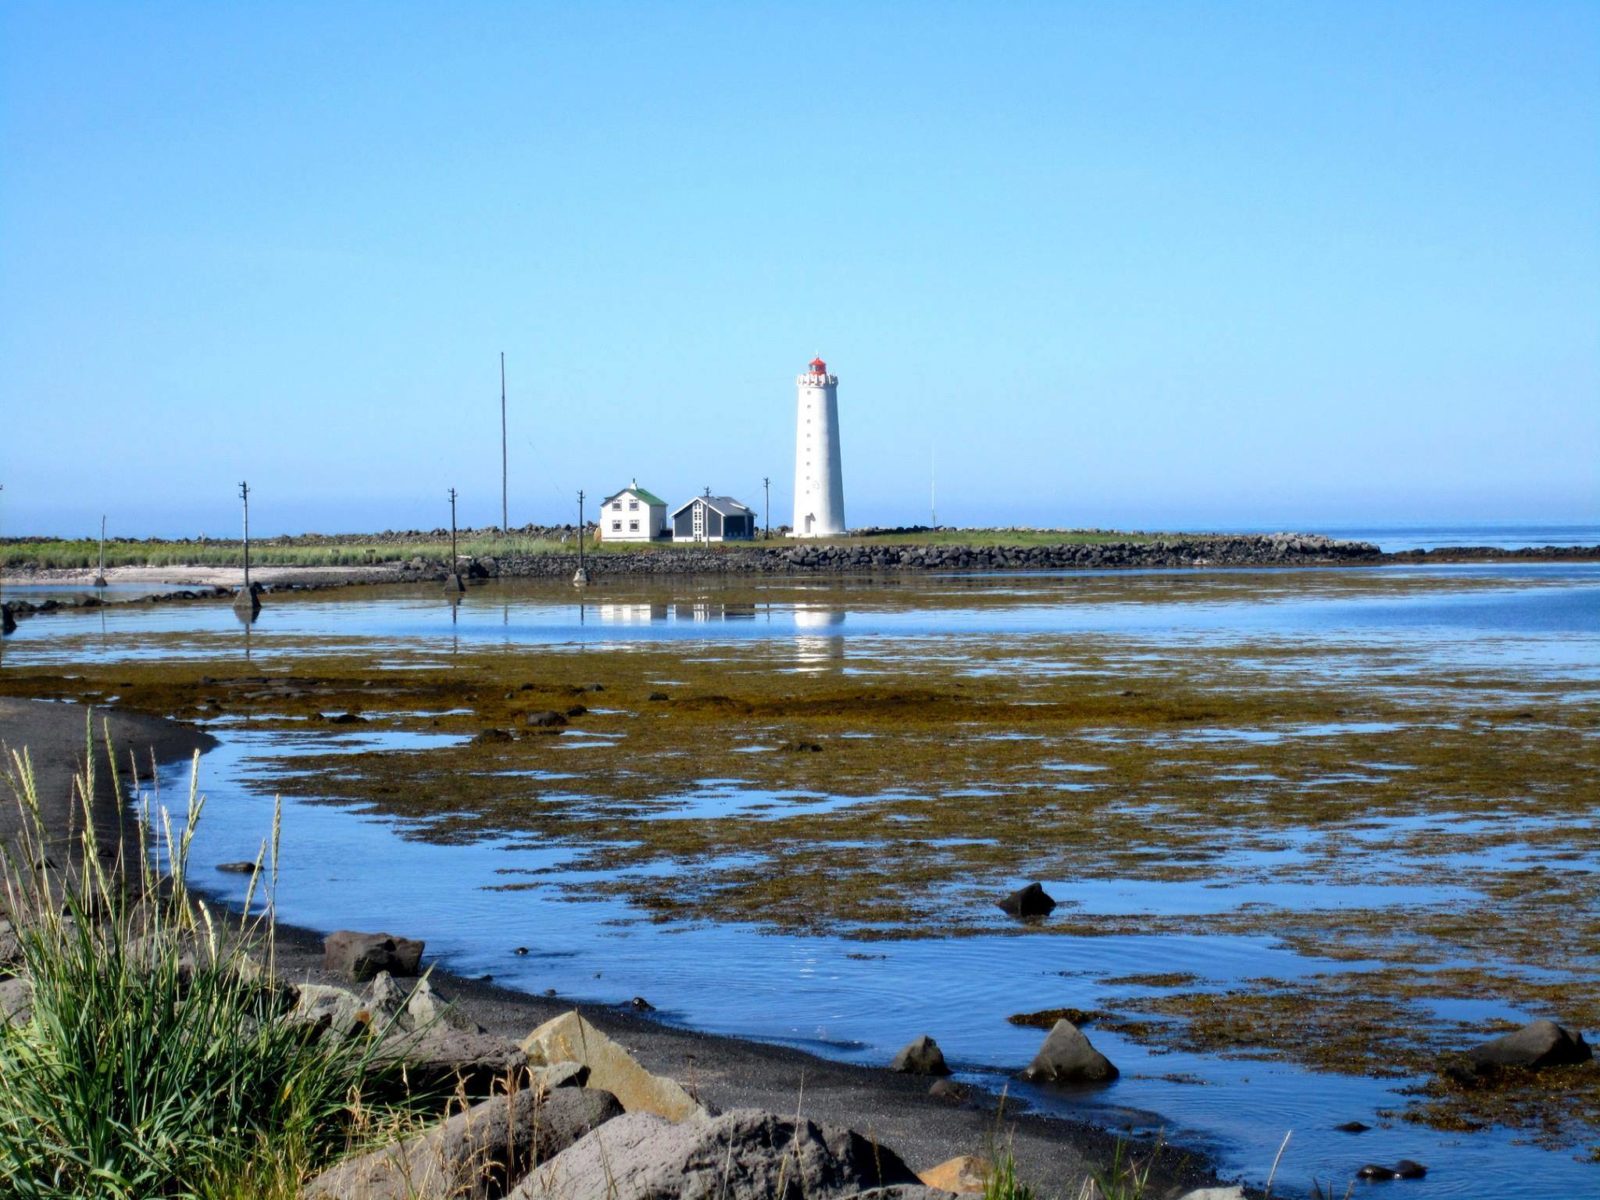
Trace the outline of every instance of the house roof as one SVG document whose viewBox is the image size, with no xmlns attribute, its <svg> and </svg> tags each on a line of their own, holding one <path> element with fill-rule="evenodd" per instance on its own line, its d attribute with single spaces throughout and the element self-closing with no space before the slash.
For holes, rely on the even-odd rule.
<svg viewBox="0 0 1600 1200">
<path fill-rule="evenodd" d="M 690 508 L 699 500 L 725 517 L 746 514 L 753 514 L 753 510 L 746 505 L 728 496 L 696 496 L 673 511 L 671 515 L 674 517 Z"/>
<path fill-rule="evenodd" d="M 621 490 L 614 494 L 606 497 L 601 503 L 602 507 L 619 497 L 630 493 L 648 505 L 665 505 L 666 501 L 645 489 L 641 488 L 635 484 Z"/>
</svg>

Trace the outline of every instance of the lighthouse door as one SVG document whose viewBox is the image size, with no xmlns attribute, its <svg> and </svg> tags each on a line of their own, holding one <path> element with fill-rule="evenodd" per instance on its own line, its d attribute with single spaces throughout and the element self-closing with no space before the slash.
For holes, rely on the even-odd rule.
<svg viewBox="0 0 1600 1200">
<path fill-rule="evenodd" d="M 812 533 L 814 522 L 815 521 L 814 514 L 808 514 L 805 519 L 805 532 L 808 536 Z"/>
</svg>

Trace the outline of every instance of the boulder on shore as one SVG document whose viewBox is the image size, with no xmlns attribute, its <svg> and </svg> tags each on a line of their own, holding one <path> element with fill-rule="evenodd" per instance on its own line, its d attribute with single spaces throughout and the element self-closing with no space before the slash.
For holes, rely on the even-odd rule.
<svg viewBox="0 0 1600 1200">
<path fill-rule="evenodd" d="M 340 1037 L 373 1030 L 373 1014 L 367 999 L 345 988 L 305 982 L 293 986 L 294 1005 L 290 1013 L 290 1019 L 311 1025 Z"/>
<path fill-rule="evenodd" d="M 527 1036 L 520 1046 L 534 1066 L 574 1062 L 588 1068 L 587 1085 L 613 1093 L 628 1113 L 650 1113 L 673 1122 L 704 1114 L 704 1107 L 675 1080 L 650 1073 L 624 1048 L 574 1011 L 549 1020 Z"/>
<path fill-rule="evenodd" d="M 994 1173 L 994 1164 L 987 1159 L 971 1155 L 961 1155 L 919 1173 L 920 1180 L 928 1187 L 956 1194 L 985 1194 L 989 1180 Z"/>
<path fill-rule="evenodd" d="M 896 1154 L 852 1130 L 752 1109 L 739 1109 L 714 1117 L 701 1115 L 676 1124 L 649 1113 L 629 1113 L 603 1125 L 530 1174 L 511 1195 L 511 1200 L 842 1200 L 872 1189 L 897 1185 L 922 1186 L 917 1177 Z"/>
<path fill-rule="evenodd" d="M 529 1091 L 493 1097 L 455 1115 L 422 1134 L 332 1166 L 311 1180 L 301 1191 L 302 1200 L 479 1200 L 502 1196 L 540 1162 L 547 1161 L 623 1111 L 616 1099 L 603 1091 L 570 1089 L 546 1095 Z"/>
<path fill-rule="evenodd" d="M 392 1036 L 385 1041 L 377 1056 L 384 1060 L 403 1061 L 412 1088 L 436 1089 L 450 1094 L 459 1090 L 470 1096 L 487 1096 L 498 1090 L 517 1090 L 536 1085 L 537 1075 L 527 1053 L 515 1042 L 501 1036 L 437 1026 L 419 1032 Z"/>
<path fill-rule="evenodd" d="M 891 1061 L 890 1070 L 909 1074 L 942 1076 L 951 1074 L 940 1048 L 934 1040 L 926 1035 L 921 1035 L 899 1051 Z"/>
<path fill-rule="evenodd" d="M 1049 915 L 1058 903 L 1046 893 L 1041 883 L 1034 882 L 1010 894 L 998 902 L 998 906 L 1006 913 L 1015 917 L 1025 918 Z"/>
<path fill-rule="evenodd" d="M 396 976 L 416 976 L 425 942 L 382 933 L 366 933 L 340 929 L 324 938 L 324 969 L 358 982 L 370 981 L 382 970 Z"/>
<path fill-rule="evenodd" d="M 1107 1083 L 1117 1078 L 1120 1072 L 1105 1056 L 1093 1048 L 1087 1037 L 1070 1021 L 1063 1019 L 1056 1023 L 1022 1076 L 1029 1081 L 1062 1084 Z"/>
<path fill-rule="evenodd" d="M 1520 1067 L 1536 1069 L 1552 1066 L 1581 1063 L 1592 1059 L 1592 1051 L 1580 1033 L 1574 1033 L 1550 1020 L 1536 1020 L 1515 1031 L 1481 1044 L 1467 1051 L 1467 1056 L 1476 1068 Z"/>
</svg>

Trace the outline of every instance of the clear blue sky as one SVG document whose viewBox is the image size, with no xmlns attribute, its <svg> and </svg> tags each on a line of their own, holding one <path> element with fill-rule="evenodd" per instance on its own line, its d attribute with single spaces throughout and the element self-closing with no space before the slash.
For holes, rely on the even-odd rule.
<svg viewBox="0 0 1600 1200">
<path fill-rule="evenodd" d="M 577 488 L 600 494 L 637 479 L 675 502 L 707 485 L 759 505 L 761 476 L 772 476 L 774 516 L 790 511 L 795 372 L 817 352 L 839 373 L 848 515 L 854 524 L 926 520 L 930 453 L 937 451 L 940 519 L 953 523 L 1307 528 L 1364 522 L 1600 520 L 1600 3 L 835 4 L 39 4 L 9 0 L 0 12 L 0 513 L 6 532 L 90 533 L 103 511 L 123 534 L 231 532 L 236 480 L 250 479 L 263 532 L 433 526 L 446 520 L 445 488 L 461 489 L 464 522 L 494 522 L 499 514 L 499 351 L 510 370 L 512 523 L 568 518 Z"/>
</svg>

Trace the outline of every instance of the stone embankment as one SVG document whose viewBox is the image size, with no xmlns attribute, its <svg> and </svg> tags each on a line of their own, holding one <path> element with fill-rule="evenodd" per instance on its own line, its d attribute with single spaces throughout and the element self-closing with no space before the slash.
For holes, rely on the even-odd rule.
<svg viewBox="0 0 1600 1200">
<path fill-rule="evenodd" d="M 1600 546 L 1589 545 L 1505 548 L 1484 546 L 1437 547 L 1430 549 L 1417 549 L 1393 552 L 1385 556 L 1386 561 L 1430 563 L 1467 563 L 1533 561 L 1548 562 L 1592 562 L 1600 559 Z"/>
<path fill-rule="evenodd" d="M 1266 536 L 1183 537 L 1142 542 L 1018 546 L 874 544 L 870 545 L 726 546 L 717 549 L 607 553 L 589 560 L 594 574 L 645 575 L 738 573 L 773 574 L 804 572 L 833 573 L 897 570 L 1000 570 L 1145 569 L 1193 567 L 1333 565 L 1378 562 L 1382 556 L 1377 547 L 1367 543 L 1339 541 L 1320 536 L 1287 534 Z M 488 574 L 506 577 L 569 577 L 576 568 L 577 555 L 542 555 L 498 560 L 484 564 Z"/>
</svg>

